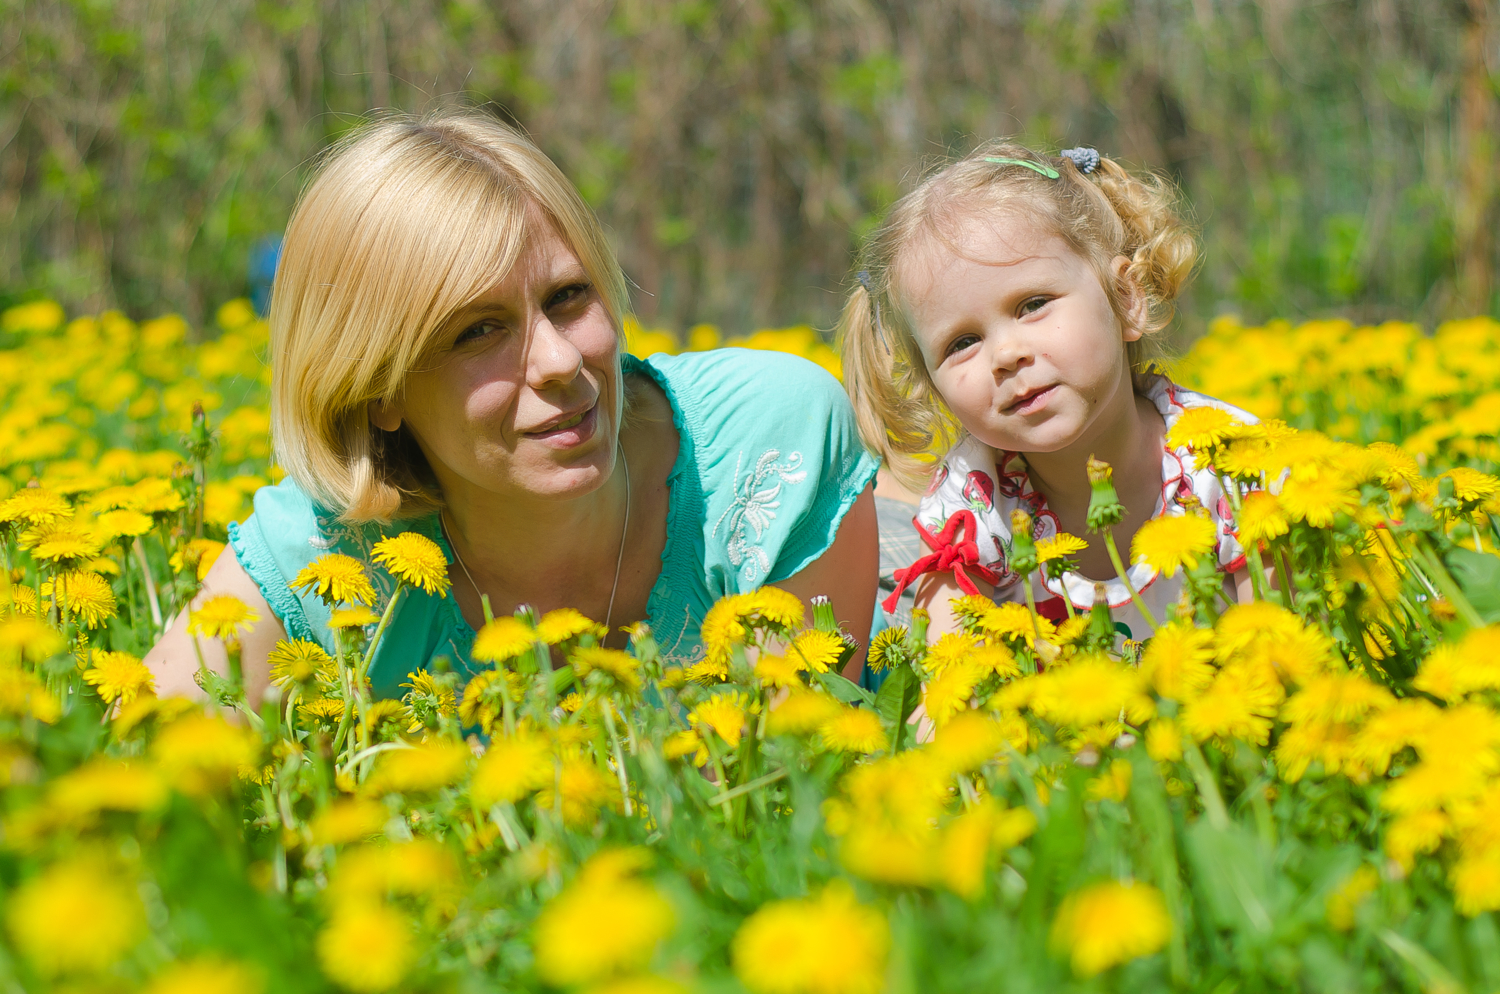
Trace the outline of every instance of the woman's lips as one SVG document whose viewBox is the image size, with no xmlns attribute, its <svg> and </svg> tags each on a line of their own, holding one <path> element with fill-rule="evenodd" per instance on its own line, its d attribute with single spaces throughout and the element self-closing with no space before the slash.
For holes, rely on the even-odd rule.
<svg viewBox="0 0 1500 994">
<path fill-rule="evenodd" d="M 1004 410 L 1003 413 L 1013 415 L 1025 415 L 1037 412 L 1044 406 L 1056 388 L 1055 384 L 1027 394 Z"/>
<path fill-rule="evenodd" d="M 597 400 L 588 410 L 576 415 L 548 429 L 526 433 L 526 437 L 557 448 L 570 448 L 581 444 L 592 438 L 597 428 L 597 417 L 598 405 Z"/>
</svg>

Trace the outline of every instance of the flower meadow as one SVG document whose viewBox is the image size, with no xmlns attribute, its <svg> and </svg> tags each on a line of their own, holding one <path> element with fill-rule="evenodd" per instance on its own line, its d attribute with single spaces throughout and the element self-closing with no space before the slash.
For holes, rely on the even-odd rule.
<svg viewBox="0 0 1500 994">
<path fill-rule="evenodd" d="M 270 694 L 249 701 L 236 675 L 237 637 L 256 619 L 233 597 L 203 601 L 189 624 L 229 649 L 229 676 L 201 675 L 214 707 L 158 697 L 140 657 L 191 597 L 256 488 L 277 478 L 268 447 L 266 328 L 240 300 L 219 310 L 217 333 L 197 337 L 180 318 L 75 317 L 44 301 L 9 310 L 0 330 L 0 983 L 5 989 L 216 994 L 335 991 L 849 994 L 948 991 L 1476 991 L 1500 988 L 1500 478 L 1500 324 L 1482 318 L 1438 327 L 1218 323 L 1174 366 L 1177 377 L 1266 418 L 1248 427 L 1213 409 L 1191 411 L 1174 427 L 1221 475 L 1253 565 L 1254 600 L 1231 604 L 1213 567 L 1214 528 L 1193 514 L 1145 525 L 1125 555 L 1187 577 L 1185 600 L 1142 642 L 1120 642 L 1106 606 L 1054 623 L 1020 606 L 961 600 L 966 631 L 928 642 L 922 612 L 870 645 L 874 693 L 836 675 L 856 646 L 831 617 L 772 587 L 726 599 L 704 621 L 706 656 L 688 669 L 663 667 L 648 627 L 632 629 L 630 653 L 601 647 L 599 625 L 572 610 L 494 618 L 480 631 L 473 655 L 492 667 L 466 683 L 442 667 L 410 673 L 402 700 L 372 700 L 364 673 L 392 607 L 410 587 L 446 592 L 447 568 L 437 547 L 410 533 L 376 546 L 379 585 L 355 559 L 326 555 L 292 581 L 334 608 L 336 652 L 299 640 L 277 646 Z M 1022 573 L 1058 571 L 1096 534 L 1016 543 L 1011 562 Z M 810 329 L 763 331 L 738 344 L 799 352 L 836 371 L 838 361 Z M 719 348 L 711 327 L 677 338 L 631 327 L 632 349 Z M 1100 464 L 1090 522 L 1103 529 L 1119 510 Z"/>
</svg>

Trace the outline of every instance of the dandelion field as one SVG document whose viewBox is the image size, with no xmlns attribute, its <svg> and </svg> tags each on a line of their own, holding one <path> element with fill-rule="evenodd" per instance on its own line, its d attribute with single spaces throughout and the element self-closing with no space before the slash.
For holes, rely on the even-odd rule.
<svg viewBox="0 0 1500 994">
<path fill-rule="evenodd" d="M 1174 369 L 1180 380 L 1271 419 L 1249 428 L 1207 410 L 1173 428 L 1213 458 L 1258 571 L 1252 603 L 1229 605 L 1200 527 L 1143 529 L 1133 555 L 1187 575 L 1189 596 L 1146 642 L 1118 645 L 1107 609 L 1054 624 L 1017 605 L 961 604 L 968 631 L 928 643 L 923 620 L 881 634 L 870 654 L 885 680 L 873 694 L 835 675 L 852 648 L 830 617 L 772 588 L 723 600 L 704 623 L 707 658 L 687 670 L 663 668 L 648 628 L 633 632 L 631 654 L 600 647 L 597 624 L 569 610 L 492 620 L 473 651 L 495 668 L 462 686 L 453 672 L 414 671 L 401 701 L 371 701 L 363 674 L 387 610 L 410 584 L 437 583 L 427 549 L 394 542 L 381 551 L 396 593 L 382 603 L 367 575 L 327 556 L 294 582 L 320 591 L 342 619 L 336 654 L 297 641 L 278 647 L 268 699 L 249 701 L 233 676 L 203 680 L 219 711 L 156 696 L 140 656 L 189 599 L 256 488 L 276 479 L 267 443 L 265 328 L 243 301 L 226 305 L 203 341 L 171 316 L 137 325 L 116 314 L 72 319 L 44 301 L 0 316 L 0 539 L 0 985 L 7 989 L 219 994 L 349 990 L 810 994 L 953 991 L 1478 991 L 1500 988 L 1500 501 L 1500 325 L 1483 318 L 1438 327 L 1216 323 Z M 838 361 L 810 330 L 761 331 L 740 344 L 799 352 L 835 370 Z M 207 601 L 191 623 L 235 652 L 244 605 Z M 635 350 L 719 347 L 717 331 L 695 328 L 684 341 L 631 327 Z M 1017 569 L 1062 569 L 1068 545 L 1017 546 Z M 906 720 L 920 703 L 936 727 L 929 742 Z"/>
</svg>

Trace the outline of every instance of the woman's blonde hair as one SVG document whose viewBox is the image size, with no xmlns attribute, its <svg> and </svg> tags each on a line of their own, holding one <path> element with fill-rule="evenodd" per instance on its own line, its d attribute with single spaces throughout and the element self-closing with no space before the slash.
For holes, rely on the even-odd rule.
<svg viewBox="0 0 1500 994">
<path fill-rule="evenodd" d="M 423 455 L 406 429 L 382 432 L 367 419 L 369 401 L 396 399 L 408 372 L 419 366 L 455 313 L 504 278 L 521 255 L 531 230 L 545 217 L 578 256 L 618 331 L 629 304 L 626 283 L 598 219 L 556 165 L 519 130 L 475 112 L 424 117 L 392 117 L 362 127 L 331 149 L 293 211 L 283 243 L 271 304 L 272 434 L 277 461 L 307 494 L 348 522 L 382 521 L 425 513 L 441 505 L 441 497 Z"/>
<path fill-rule="evenodd" d="M 1068 158 L 1041 155 L 1009 140 L 994 140 L 934 172 L 896 203 L 862 250 L 859 279 L 842 311 L 838 331 L 845 383 L 866 445 L 883 457 L 889 467 L 910 485 L 925 486 L 932 456 L 941 456 L 960 439 L 962 429 L 936 392 L 906 317 L 899 290 L 900 269 L 910 248 L 931 237 L 943 239 L 977 214 L 1023 216 L 1061 237 L 1093 266 L 1122 327 L 1130 322 L 1131 283 L 1147 298 L 1148 317 L 1141 331 L 1148 336 L 1170 323 L 1176 297 L 1191 275 L 1198 255 L 1195 235 L 1177 210 L 1179 195 L 1170 182 L 1158 174 L 1135 175 L 1103 156 L 1087 175 Z M 1143 371 L 1151 358 L 1147 337 L 1127 345 L 1133 373 Z M 1118 255 L 1130 259 L 1125 282 L 1115 279 L 1110 265 Z"/>
</svg>

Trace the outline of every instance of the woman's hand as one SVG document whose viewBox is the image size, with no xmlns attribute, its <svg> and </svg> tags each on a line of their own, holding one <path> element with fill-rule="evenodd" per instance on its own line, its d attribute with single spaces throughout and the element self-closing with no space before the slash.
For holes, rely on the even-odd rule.
<svg viewBox="0 0 1500 994">
<path fill-rule="evenodd" d="M 204 665 L 220 675 L 229 675 L 228 656 L 221 640 L 191 636 L 187 632 L 190 613 L 208 598 L 219 595 L 232 595 L 247 604 L 260 618 L 241 638 L 241 662 L 246 698 L 252 709 L 258 708 L 269 682 L 269 655 L 278 641 L 287 638 L 284 628 L 273 613 L 254 580 L 245 572 L 230 548 L 219 557 L 205 578 L 203 586 L 188 608 L 181 612 L 143 660 L 154 675 L 158 696 L 183 696 L 202 699 L 206 696 L 194 679 L 199 669 L 199 652 Z"/>
<path fill-rule="evenodd" d="M 867 487 L 843 518 L 834 541 L 821 557 L 787 580 L 775 585 L 798 596 L 804 603 L 811 618 L 813 596 L 824 595 L 828 597 L 838 620 L 863 645 L 871 628 L 879 580 L 879 543 L 877 519 L 872 487 Z M 843 676 L 858 683 L 867 651 L 862 647 L 845 666 Z"/>
</svg>

